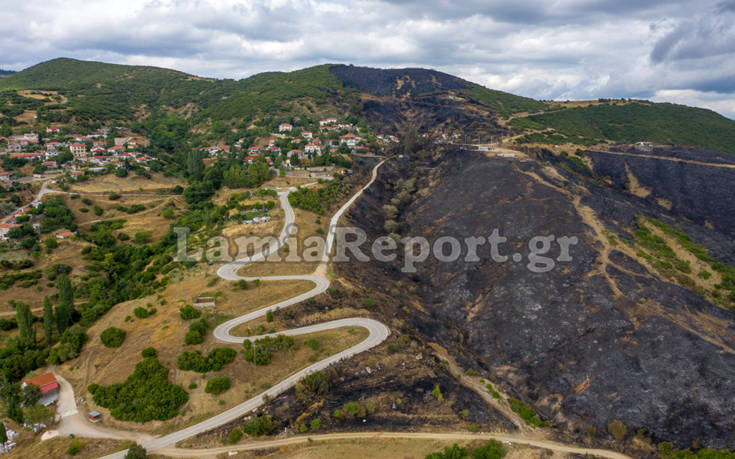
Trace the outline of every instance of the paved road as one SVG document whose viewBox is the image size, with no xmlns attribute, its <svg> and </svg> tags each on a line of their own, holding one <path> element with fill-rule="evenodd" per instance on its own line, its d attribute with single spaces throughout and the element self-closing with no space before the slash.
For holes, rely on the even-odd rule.
<svg viewBox="0 0 735 459">
<path fill-rule="evenodd" d="M 631 459 L 627 455 L 609 450 L 585 448 L 570 446 L 552 441 L 528 439 L 514 434 L 436 432 L 351 432 L 317 435 L 308 435 L 296 436 L 282 439 L 251 442 L 245 444 L 205 449 L 189 449 L 169 448 L 161 449 L 158 453 L 171 457 L 215 457 L 236 451 L 249 451 L 276 448 L 297 444 L 325 441 L 353 440 L 358 439 L 378 440 L 383 439 L 408 439 L 457 441 L 470 440 L 487 440 L 494 439 L 499 441 L 531 446 L 564 453 L 615 459 Z"/>
<path fill-rule="evenodd" d="M 297 372 L 276 384 L 261 394 L 197 424 L 167 435 L 141 442 L 142 446 L 149 452 L 155 452 L 195 435 L 205 432 L 239 418 L 263 405 L 265 396 L 272 398 L 290 389 L 303 377 L 377 346 L 389 336 L 390 332 L 387 326 L 375 320 L 362 317 L 352 317 L 283 331 L 278 333 L 293 336 L 346 327 L 362 327 L 368 330 L 368 337 L 360 343 L 311 365 Z M 245 338 L 233 336 L 230 331 L 237 326 L 266 315 L 268 311 L 290 307 L 324 292 L 329 287 L 330 282 L 325 273 L 336 232 L 336 227 L 341 216 L 375 180 L 382 161 L 374 167 L 370 181 L 350 198 L 335 214 L 330 221 L 322 262 L 311 275 L 293 275 L 258 277 L 244 277 L 237 274 L 238 270 L 246 264 L 263 259 L 279 250 L 293 231 L 295 219 L 295 213 L 288 200 L 288 191 L 279 192 L 278 197 L 285 214 L 284 225 L 279 237 L 270 242 L 263 250 L 252 255 L 240 258 L 221 267 L 216 274 L 229 281 L 260 279 L 262 281 L 305 280 L 313 282 L 315 286 L 312 290 L 278 303 L 244 315 L 220 324 L 214 331 L 214 337 L 219 341 L 233 343 L 242 343 Z M 110 458 L 124 458 L 125 450 L 105 457 Z M 247 337 L 252 340 L 276 334 Z"/>
<path fill-rule="evenodd" d="M 0 223 L 6 223 L 12 216 L 16 215 L 19 209 L 40 202 L 46 194 L 56 193 L 60 193 L 65 194 L 64 192 L 53 190 L 48 189 L 48 184 L 52 179 L 48 179 L 43 182 L 39 191 L 33 201 L 29 204 L 21 206 L 8 215 L 4 217 L 0 220 Z"/>
</svg>

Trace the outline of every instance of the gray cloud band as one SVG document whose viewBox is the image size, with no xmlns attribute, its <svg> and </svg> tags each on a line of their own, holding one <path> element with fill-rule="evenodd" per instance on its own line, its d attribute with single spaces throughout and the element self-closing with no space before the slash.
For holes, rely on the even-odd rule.
<svg viewBox="0 0 735 459">
<path fill-rule="evenodd" d="M 508 239 L 496 228 L 487 236 L 456 237 L 445 235 L 432 240 L 421 236 L 399 237 L 395 235 L 378 237 L 368 244 L 368 234 L 363 229 L 355 227 L 336 227 L 334 249 L 328 257 L 324 255 L 326 237 L 319 235 L 308 236 L 300 242 L 292 235 L 280 240 L 274 236 L 241 236 L 231 240 L 223 236 L 216 236 L 209 239 L 201 246 L 190 252 L 188 243 L 189 227 L 177 227 L 173 229 L 177 237 L 177 253 L 173 260 L 184 263 L 209 262 L 239 262 L 243 264 L 257 262 L 280 263 L 308 263 L 329 261 L 337 263 L 374 261 L 393 264 L 400 257 L 402 273 L 417 273 L 417 266 L 431 258 L 441 263 L 467 262 L 474 263 L 489 259 L 496 263 L 524 263 L 528 270 L 535 273 L 542 273 L 552 271 L 558 262 L 565 263 L 573 260 L 569 250 L 578 243 L 578 236 L 537 235 L 530 238 L 526 245 L 526 250 L 510 253 Z M 488 256 L 480 256 L 479 251 L 484 248 Z M 234 243 L 237 255 L 230 255 Z M 556 256 L 550 256 L 553 250 Z"/>
</svg>

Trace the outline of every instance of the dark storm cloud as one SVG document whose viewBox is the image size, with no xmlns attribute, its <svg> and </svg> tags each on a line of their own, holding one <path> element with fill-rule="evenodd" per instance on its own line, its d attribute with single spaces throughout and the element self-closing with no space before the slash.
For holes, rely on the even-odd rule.
<svg viewBox="0 0 735 459">
<path fill-rule="evenodd" d="M 81 0 L 14 1 L 0 0 L 3 16 L 0 26 L 0 67 L 18 70 L 43 60 L 61 56 L 168 67 L 205 76 L 240 78 L 265 70 L 289 70 L 331 61 L 387 67 L 424 66 L 455 74 L 487 86 L 538 98 L 646 97 L 706 105 L 735 117 L 735 60 L 732 54 L 735 49 L 735 0 L 710 0 L 695 3 L 679 0 L 664 3 L 654 0 L 461 1 L 435 0 L 108 0 L 100 3 Z"/>
</svg>

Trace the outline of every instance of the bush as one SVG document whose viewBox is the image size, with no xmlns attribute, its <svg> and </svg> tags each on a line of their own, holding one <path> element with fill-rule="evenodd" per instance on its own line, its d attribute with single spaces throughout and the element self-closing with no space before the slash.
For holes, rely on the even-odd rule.
<svg viewBox="0 0 735 459">
<path fill-rule="evenodd" d="M 235 444 L 239 442 L 242 438 L 243 437 L 243 433 L 240 429 L 234 428 L 230 433 L 228 437 L 228 442 L 231 444 Z"/>
<path fill-rule="evenodd" d="M 437 384 L 433 390 L 432 391 L 432 395 L 439 401 L 443 401 L 444 399 L 444 397 L 442 393 L 438 384 Z"/>
<path fill-rule="evenodd" d="M 106 347 L 111 348 L 116 348 L 121 346 L 126 336 L 125 330 L 119 328 L 113 327 L 109 327 L 102 332 L 100 336 L 101 340 Z"/>
<path fill-rule="evenodd" d="M 215 394 L 219 394 L 226 391 L 231 387 L 231 383 L 229 377 L 216 377 L 208 381 L 205 388 L 205 393 Z"/>
<path fill-rule="evenodd" d="M 618 420 L 614 420 L 608 424 L 608 430 L 615 439 L 620 442 L 624 441 L 627 434 L 627 426 L 622 422 Z"/>
<path fill-rule="evenodd" d="M 432 453 L 426 456 L 426 459 L 462 459 L 466 457 L 468 453 L 467 448 L 461 447 L 455 443 L 452 446 L 448 446 L 444 448 L 443 452 L 438 452 Z"/>
<path fill-rule="evenodd" d="M 328 393 L 330 385 L 328 376 L 320 371 L 318 371 L 307 375 L 298 382 L 295 387 L 296 395 L 302 402 L 307 403 L 323 398 Z"/>
<path fill-rule="evenodd" d="M 344 413 L 342 410 L 338 409 L 333 412 L 333 417 L 338 420 L 343 420 L 345 417 Z"/>
<path fill-rule="evenodd" d="M 125 456 L 125 459 L 146 459 L 147 455 L 147 451 L 141 446 L 137 444 L 133 444 L 128 450 Z"/>
<path fill-rule="evenodd" d="M 136 307 L 133 312 L 136 317 L 142 319 L 146 318 L 152 315 L 156 312 L 155 308 L 149 310 L 145 308 L 141 307 Z"/>
<path fill-rule="evenodd" d="M 110 200 L 116 200 L 120 199 L 121 196 L 118 194 L 114 192 L 110 193 L 108 196 L 109 201 Z"/>
<path fill-rule="evenodd" d="M 277 424 L 271 420 L 270 416 L 260 416 L 249 419 L 245 422 L 243 426 L 243 431 L 247 434 L 251 436 L 259 436 L 264 435 L 270 432 L 276 428 Z"/>
<path fill-rule="evenodd" d="M 321 422 L 319 418 L 315 418 L 317 419 L 313 419 L 310 423 L 310 426 L 311 430 L 317 430 L 321 428 Z"/>
<path fill-rule="evenodd" d="M 208 326 L 205 319 L 201 319 L 191 323 L 189 327 L 189 330 L 185 336 L 185 344 L 189 345 L 200 344 L 204 341 L 204 336 L 208 328 Z"/>
<path fill-rule="evenodd" d="M 278 335 L 275 337 L 266 337 L 253 341 L 245 340 L 243 344 L 245 348 L 245 355 L 246 361 L 259 365 L 267 365 L 272 360 L 272 353 L 292 348 L 297 344 L 293 337 L 282 335 Z"/>
<path fill-rule="evenodd" d="M 115 419 L 124 421 L 145 422 L 153 420 L 167 420 L 177 415 L 179 408 L 187 402 L 189 397 L 182 387 L 171 383 L 168 379 L 169 370 L 161 365 L 156 358 L 147 358 L 137 364 L 134 371 L 124 382 L 105 386 L 91 384 L 88 388 L 96 404 L 109 409 L 111 414 Z"/>
<path fill-rule="evenodd" d="M 476 448 L 471 451 L 471 457 L 474 459 L 500 459 L 505 455 L 505 451 L 502 443 L 496 440 L 491 440 L 484 445 L 480 447 Z"/>
<path fill-rule="evenodd" d="M 201 311 L 197 309 L 192 306 L 187 304 L 179 309 L 180 317 L 184 320 L 190 320 L 199 318 L 201 315 Z"/>
<path fill-rule="evenodd" d="M 67 454 L 71 455 L 69 456 L 74 456 L 80 453 L 82 448 L 82 443 L 78 440 L 73 440 L 70 444 L 67 450 Z"/>
<path fill-rule="evenodd" d="M 548 425 L 546 422 L 542 421 L 536 411 L 530 407 L 522 401 L 514 398 L 510 398 L 509 403 L 512 410 L 519 414 L 526 423 L 535 427 L 544 427 Z"/>
<path fill-rule="evenodd" d="M 144 349 L 143 348 L 142 355 L 144 358 L 156 357 L 157 355 L 156 349 L 152 347 L 148 347 Z"/>
<path fill-rule="evenodd" d="M 186 371 L 194 371 L 202 373 L 206 373 L 212 371 L 219 371 L 223 366 L 231 363 L 235 360 L 237 353 L 234 349 L 226 348 L 218 348 L 213 350 L 205 357 L 198 351 L 183 351 L 177 358 L 177 362 L 179 369 Z"/>
<path fill-rule="evenodd" d="M 152 237 L 152 236 L 150 232 L 142 231 L 144 232 L 139 232 L 135 234 L 134 239 L 134 243 L 139 244 L 146 244 L 150 242 Z"/>
</svg>

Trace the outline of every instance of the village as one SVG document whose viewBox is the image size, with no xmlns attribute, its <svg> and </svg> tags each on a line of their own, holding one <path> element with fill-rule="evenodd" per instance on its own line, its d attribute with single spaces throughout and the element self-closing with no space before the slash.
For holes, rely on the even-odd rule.
<svg viewBox="0 0 735 459">
<path fill-rule="evenodd" d="M 131 169 L 143 174 L 153 170 L 161 170 L 160 161 L 149 153 L 149 139 L 122 127 L 103 128 L 84 134 L 70 133 L 68 128 L 49 126 L 39 132 L 25 133 L 0 138 L 0 159 L 5 168 L 0 167 L 0 189 L 11 191 L 35 183 L 55 183 L 60 180 L 67 184 L 97 175 L 114 174 L 124 178 Z M 357 126 L 352 122 L 339 120 L 335 117 L 329 117 L 316 122 L 295 126 L 287 121 L 274 124 L 269 135 L 239 139 L 231 143 L 199 147 L 204 157 L 214 161 L 225 154 L 241 157 L 244 165 L 263 160 L 275 174 L 289 175 L 296 170 L 310 171 L 309 177 L 328 178 L 331 166 L 346 166 L 350 164 L 349 155 L 373 155 L 387 145 L 397 143 L 399 139 L 395 135 L 374 134 L 367 128 Z M 31 219 L 41 201 L 35 200 L 29 204 L 20 205 L 12 209 L 0 209 L 0 241 L 9 241 L 9 233 Z M 59 239 L 66 239 L 75 235 L 70 231 L 62 231 L 55 235 Z M 246 220 L 245 224 L 269 221 L 267 217 Z"/>
</svg>

